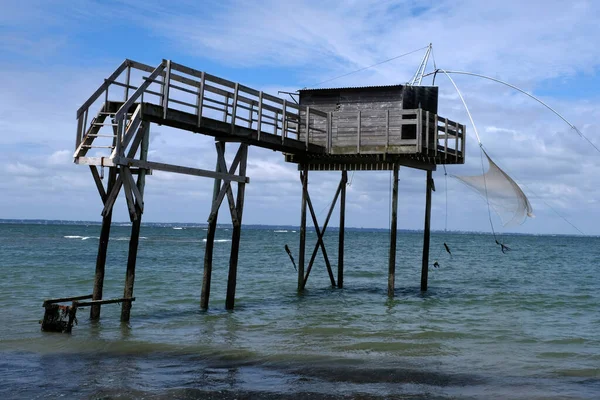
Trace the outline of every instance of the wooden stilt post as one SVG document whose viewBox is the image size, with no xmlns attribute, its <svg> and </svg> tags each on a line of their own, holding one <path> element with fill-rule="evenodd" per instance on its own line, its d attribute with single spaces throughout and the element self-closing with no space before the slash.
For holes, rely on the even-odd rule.
<svg viewBox="0 0 600 400">
<path fill-rule="evenodd" d="M 344 248 L 345 214 L 346 189 L 347 183 L 347 171 L 343 170 L 342 173 L 342 183 L 340 195 L 340 210 L 339 233 L 338 263 L 338 280 L 337 282 L 338 288 L 343 288 L 344 257 Z"/>
<path fill-rule="evenodd" d="M 399 168 L 398 163 L 394 163 L 393 176 L 393 183 L 391 219 L 391 224 L 389 261 L 388 292 L 388 297 L 393 297 L 395 288 L 395 276 L 396 254 L 397 230 L 397 219 L 398 197 L 398 190 Z"/>
<path fill-rule="evenodd" d="M 202 310 L 207 310 L 209 302 L 211 284 L 213 255 L 215 234 L 216 234 L 218 211 L 218 206 L 215 212 L 208 221 L 208 228 L 206 240 L 204 260 L 204 267 L 200 306 Z M 213 203 L 217 200 L 221 185 L 221 179 L 215 178 L 213 190 Z M 215 146 L 220 146 L 223 153 L 225 152 L 225 142 L 217 142 Z M 220 172 L 219 162 L 217 160 L 216 167 L 216 172 Z"/>
<path fill-rule="evenodd" d="M 307 207 L 308 185 L 308 167 L 306 163 L 302 167 L 302 193 L 301 210 L 300 233 L 299 255 L 298 272 L 298 290 L 301 291 L 304 289 L 304 278 L 305 256 L 306 232 L 306 211 Z"/>
<path fill-rule="evenodd" d="M 231 311 L 234 307 L 235 301 L 235 295 L 237 280 L 237 267 L 239 255 L 239 247 L 241 235 L 243 209 L 245 190 L 245 182 L 238 182 L 236 205 L 237 220 L 233 225 L 232 239 L 229 270 L 228 279 L 226 301 L 226 309 Z M 243 152 L 239 167 L 239 174 L 245 177 L 246 171 L 248 144 L 240 144 L 240 150 Z"/>
<path fill-rule="evenodd" d="M 136 202 L 135 206 L 137 218 L 132 223 L 131 235 L 130 237 L 126 275 L 123 298 L 128 299 L 133 298 L 133 293 L 135 277 L 135 272 L 141 224 L 143 205 Z M 140 159 L 146 162 L 149 144 L 149 130 L 150 124 L 144 121 L 139 129 L 144 129 L 144 132 L 140 147 Z M 125 301 L 122 303 L 121 318 L 121 322 L 128 322 L 130 318 L 130 313 L 132 305 L 132 301 Z M 137 186 L 139 193 L 143 196 L 145 184 L 145 179 L 146 171 L 140 168 L 138 175 Z"/>
<path fill-rule="evenodd" d="M 432 171 L 427 171 L 426 196 L 426 204 L 424 228 L 423 253 L 422 260 L 421 283 L 421 291 L 426 291 L 428 286 L 428 271 L 429 259 L 430 237 L 430 226 L 432 194 Z"/>
<path fill-rule="evenodd" d="M 112 210 L 104 216 L 103 216 L 96 263 L 92 300 L 101 300 L 103 295 L 103 287 L 105 272 L 105 267 L 109 240 L 112 220 Z M 117 167 L 111 167 L 109 173 L 107 188 L 106 192 L 108 193 L 112 190 L 116 180 L 117 171 Z M 90 320 L 98 320 L 100 317 L 101 306 L 99 304 L 91 306 L 90 313 Z"/>
</svg>

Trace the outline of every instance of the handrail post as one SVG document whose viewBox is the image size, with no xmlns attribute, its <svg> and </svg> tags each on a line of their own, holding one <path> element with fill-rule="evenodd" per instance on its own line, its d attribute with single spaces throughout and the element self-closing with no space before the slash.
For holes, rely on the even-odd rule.
<svg viewBox="0 0 600 400">
<path fill-rule="evenodd" d="M 80 115 L 78 118 L 77 131 L 76 140 L 76 144 L 75 148 L 76 150 L 78 149 L 82 139 L 83 133 L 82 135 L 83 123 L 83 115 Z"/>
<path fill-rule="evenodd" d="M 306 139 L 305 137 L 306 150 L 308 150 L 309 146 L 310 125 L 310 106 L 307 106 L 306 113 Z"/>
<path fill-rule="evenodd" d="M 263 93 L 261 90 L 259 93 L 259 100 L 257 122 L 257 136 L 258 140 L 260 140 L 261 132 L 262 126 L 261 128 L 262 122 L 262 117 L 263 97 Z"/>
<path fill-rule="evenodd" d="M 430 126 L 429 128 L 430 112 L 428 111 L 426 111 L 426 127 L 425 132 L 426 130 L 425 137 L 425 146 L 427 154 L 429 154 L 429 146 Z"/>
<path fill-rule="evenodd" d="M 461 153 L 463 162 L 464 164 L 465 154 L 465 145 L 466 131 L 466 127 L 465 125 L 461 125 Z"/>
<path fill-rule="evenodd" d="M 448 120 L 446 117 L 445 121 L 444 148 L 444 161 L 447 161 L 448 149 Z"/>
<path fill-rule="evenodd" d="M 122 156 L 121 152 L 122 142 L 121 140 L 123 131 L 123 126 L 125 122 L 126 118 L 124 116 L 122 119 L 115 121 L 117 123 L 117 127 L 116 134 L 117 132 L 115 147 L 115 153 L 117 158 L 121 157 Z"/>
<path fill-rule="evenodd" d="M 439 115 L 435 114 L 434 119 L 434 156 L 438 157 L 437 156 L 438 154 L 439 136 L 439 125 L 438 116 Z"/>
<path fill-rule="evenodd" d="M 166 71 L 163 83 L 163 119 L 167 119 L 167 112 L 169 100 L 170 77 L 171 71 L 171 60 L 167 60 L 166 62 L 167 64 Z"/>
<path fill-rule="evenodd" d="M 286 138 L 287 134 L 287 102 L 284 98 L 283 103 L 282 123 L 282 135 L 281 133 L 282 139 L 282 143 L 284 143 L 284 139 Z"/>
<path fill-rule="evenodd" d="M 130 78 L 131 70 L 131 65 L 128 64 L 127 66 L 126 73 L 126 86 L 124 92 L 124 101 L 127 101 L 129 93 Z"/>
<path fill-rule="evenodd" d="M 332 121 L 333 115 L 332 117 L 332 112 L 328 112 L 327 117 L 327 145 L 326 143 L 327 153 L 329 154 L 331 153 L 332 145 Z"/>
<path fill-rule="evenodd" d="M 386 155 L 388 153 L 389 145 L 390 139 L 389 141 L 390 125 L 390 118 L 389 109 L 387 109 L 386 112 L 386 140 L 385 151 Z"/>
<path fill-rule="evenodd" d="M 360 154 L 361 140 L 361 110 L 359 110 L 357 116 L 357 153 Z"/>
<path fill-rule="evenodd" d="M 417 111 L 416 120 L 416 130 L 417 148 L 417 152 L 421 152 L 422 148 L 422 109 L 418 107 Z"/>
<path fill-rule="evenodd" d="M 239 88 L 239 83 L 235 83 L 235 88 L 233 100 L 232 109 L 231 134 L 232 133 L 233 134 L 234 133 L 236 117 L 237 105 L 238 94 Z"/>
<path fill-rule="evenodd" d="M 89 108 L 85 110 L 84 115 L 83 129 L 81 135 L 81 139 L 83 139 L 83 137 L 85 134 L 87 127 L 88 118 Z M 106 108 L 106 105 L 105 106 Z"/>
<path fill-rule="evenodd" d="M 205 74 L 203 71 L 201 74 L 201 80 L 197 101 L 197 126 L 200 127 L 202 120 L 203 103 L 204 99 Z"/>
</svg>

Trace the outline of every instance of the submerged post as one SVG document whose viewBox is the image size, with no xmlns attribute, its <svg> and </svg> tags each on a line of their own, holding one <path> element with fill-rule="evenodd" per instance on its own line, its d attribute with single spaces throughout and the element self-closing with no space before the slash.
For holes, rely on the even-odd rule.
<svg viewBox="0 0 600 400">
<path fill-rule="evenodd" d="M 107 214 L 103 216 L 96 263 L 92 300 L 101 300 L 103 295 L 103 287 L 105 272 L 105 267 L 109 240 L 112 220 L 112 208 Z M 111 167 L 109 173 L 107 188 L 106 192 L 109 193 L 111 192 L 115 183 L 117 174 L 117 167 Z M 90 320 L 98 320 L 100 317 L 101 306 L 99 305 L 92 305 L 90 311 Z"/>
<path fill-rule="evenodd" d="M 393 173 L 393 183 L 392 202 L 390 236 L 389 266 L 388 273 L 388 296 L 393 298 L 395 287 L 395 269 L 396 253 L 397 231 L 397 219 L 398 197 L 399 164 L 394 162 Z"/>
<path fill-rule="evenodd" d="M 236 208 L 237 221 L 233 223 L 232 241 L 230 257 L 230 262 L 228 278 L 226 301 L 226 309 L 231 311 L 234 307 L 235 301 L 235 295 L 237 280 L 237 267 L 239 256 L 239 247 L 241 235 L 242 222 L 245 188 L 245 182 L 238 182 L 237 196 L 235 210 Z M 246 169 L 248 148 L 248 144 L 240 144 L 240 150 L 242 153 L 239 168 L 239 172 L 240 176 L 246 176 Z"/>
<path fill-rule="evenodd" d="M 338 288 L 343 288 L 344 257 L 344 248 L 345 214 L 346 189 L 347 183 L 347 170 L 342 171 L 340 198 L 340 210 L 339 233 L 338 262 L 338 283 L 337 281 Z"/>
<path fill-rule="evenodd" d="M 298 290 L 301 291 L 304 289 L 304 277 L 305 255 L 306 231 L 306 215 L 308 191 L 308 165 L 304 164 L 302 167 L 302 191 L 301 212 L 300 235 L 299 253 L 298 274 Z"/>
<path fill-rule="evenodd" d="M 126 276 L 123 299 L 131 299 L 133 295 L 135 276 L 135 270 L 136 266 L 142 215 L 142 204 L 136 203 L 135 207 L 137 218 L 132 223 L 131 236 L 130 236 Z M 149 123 L 144 123 L 140 129 L 144 129 L 140 147 L 140 159 L 146 161 L 149 144 Z M 132 305 L 132 301 L 125 301 L 122 303 L 121 318 L 121 322 L 128 322 L 130 318 L 130 313 Z M 137 186 L 139 193 L 143 196 L 144 191 L 146 170 L 140 168 L 138 172 Z"/>
<path fill-rule="evenodd" d="M 429 258 L 430 236 L 430 229 L 431 207 L 432 183 L 433 185 L 432 171 L 427 171 L 426 196 L 426 205 L 425 216 L 424 229 L 423 252 L 422 260 L 421 283 L 421 291 L 426 291 L 428 286 L 428 268 Z"/>
<path fill-rule="evenodd" d="M 214 241 L 216 233 L 218 214 L 218 208 L 217 206 L 215 213 L 210 216 L 208 223 L 208 229 L 206 239 L 204 262 L 203 279 L 201 293 L 200 308 L 207 311 L 209 302 L 211 284 Z M 215 178 L 214 180 L 213 195 L 213 203 L 217 201 L 217 200 L 221 185 L 221 179 Z M 215 146 L 220 146 L 224 155 L 225 150 L 225 142 L 217 142 Z M 216 167 L 216 172 L 220 172 L 219 162 L 217 160 Z"/>
</svg>

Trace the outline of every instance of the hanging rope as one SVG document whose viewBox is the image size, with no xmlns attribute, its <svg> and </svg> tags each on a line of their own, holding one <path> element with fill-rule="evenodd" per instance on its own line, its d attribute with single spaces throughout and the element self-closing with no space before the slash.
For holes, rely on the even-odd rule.
<svg viewBox="0 0 600 400">
<path fill-rule="evenodd" d="M 511 249 L 498 240 L 498 237 L 494 228 L 493 222 L 491 214 L 491 209 L 484 163 L 483 160 L 483 156 L 485 152 L 476 126 L 474 122 L 473 118 L 467 105 L 462 94 L 454 81 L 451 77 L 445 70 L 441 69 L 437 69 L 436 72 L 441 70 L 450 81 L 454 87 L 461 100 L 466 111 L 472 126 L 480 148 L 480 152 L 482 172 L 483 180 L 484 182 L 485 196 L 489 221 L 494 240 L 497 245 L 501 246 L 501 251 L 504 253 Z"/>
<path fill-rule="evenodd" d="M 433 264 L 434 268 L 439 268 L 440 266 L 438 261 L 444 248 L 448 254 L 452 257 L 452 254 L 446 242 L 448 226 L 448 196 L 447 171 L 445 165 L 446 164 L 442 164 L 444 170 L 445 196 L 445 208 L 444 225 L 443 244 L 443 248 L 439 247 L 438 253 Z"/>
<path fill-rule="evenodd" d="M 516 86 L 504 81 L 488 76 L 480 74 L 469 72 L 463 71 L 443 70 L 435 68 L 435 71 L 425 75 L 424 77 L 434 74 L 433 82 L 435 82 L 435 77 L 438 71 L 443 71 L 448 77 L 448 74 L 457 74 L 468 75 L 490 80 L 504 85 L 516 90 L 525 95 L 536 101 L 545 107 L 556 115 L 561 119 L 574 130 L 577 134 L 588 142 L 596 151 L 600 152 L 600 148 L 597 146 L 587 137 L 574 125 L 553 108 L 540 99 L 528 92 Z"/>
<path fill-rule="evenodd" d="M 502 84 L 511 88 L 527 96 L 541 104 L 560 118 L 573 130 L 581 137 L 587 141 L 596 151 L 600 152 L 600 149 L 574 125 L 553 108 L 535 96 L 523 90 L 516 86 L 504 81 L 488 76 L 480 74 L 462 71 L 453 71 L 443 70 L 435 68 L 435 60 L 434 63 L 435 72 L 424 75 L 427 76 L 433 74 L 433 82 L 435 82 L 435 78 L 438 71 L 442 71 L 454 83 L 448 74 L 460 74 L 478 77 L 490 80 L 494 82 Z M 526 184 L 519 183 L 519 185 L 523 185 L 557 215 L 578 232 L 583 235 L 586 234 L 574 224 L 550 205 L 544 200 Z M 502 247 L 502 251 L 509 250 L 506 246 L 499 243 Z"/>
</svg>

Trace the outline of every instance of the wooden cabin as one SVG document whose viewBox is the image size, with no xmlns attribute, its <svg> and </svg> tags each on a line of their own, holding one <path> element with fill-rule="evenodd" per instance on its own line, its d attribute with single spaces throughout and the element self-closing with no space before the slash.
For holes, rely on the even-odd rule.
<svg viewBox="0 0 600 400">
<path fill-rule="evenodd" d="M 391 157 L 396 159 L 417 160 L 426 164 L 464 164 L 465 126 L 438 116 L 438 88 L 431 86 L 416 86 L 392 85 L 388 86 L 354 87 L 299 90 L 300 120 L 299 140 L 326 147 L 328 156 L 339 156 L 336 161 L 340 162 L 360 155 L 368 164 L 368 158 L 375 160 L 385 160 Z M 286 161 L 301 162 L 297 157 L 289 156 Z M 322 163 L 326 161 L 324 157 L 318 157 Z"/>
</svg>

